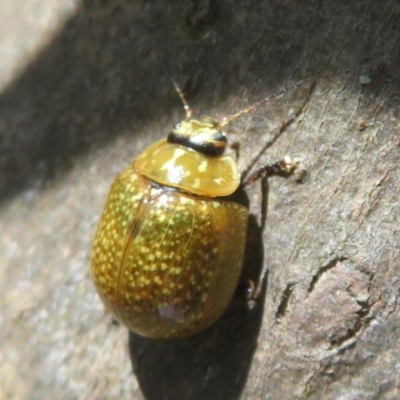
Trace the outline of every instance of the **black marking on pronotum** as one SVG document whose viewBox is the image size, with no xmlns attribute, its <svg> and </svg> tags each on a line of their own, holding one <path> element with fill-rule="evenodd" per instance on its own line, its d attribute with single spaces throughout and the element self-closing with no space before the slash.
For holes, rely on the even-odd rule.
<svg viewBox="0 0 400 400">
<path fill-rule="evenodd" d="M 201 134 L 199 135 L 190 136 L 182 134 L 178 134 L 172 131 L 168 136 L 167 142 L 172 143 L 178 144 L 190 148 L 203 154 L 209 156 L 219 156 L 223 154 L 225 150 L 227 141 L 227 137 L 223 132 L 217 131 L 206 139 Z"/>
</svg>

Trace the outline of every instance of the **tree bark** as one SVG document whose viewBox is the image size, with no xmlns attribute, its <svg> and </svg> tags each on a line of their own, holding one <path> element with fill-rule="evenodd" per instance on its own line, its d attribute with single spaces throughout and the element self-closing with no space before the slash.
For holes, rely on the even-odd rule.
<svg viewBox="0 0 400 400">
<path fill-rule="evenodd" d="M 400 317 L 398 308 L 400 257 L 400 188 L 399 123 L 400 7 L 396 1 L 276 1 L 200 0 L 172 2 L 85 1 L 0 95 L 0 183 L 2 204 L 0 210 L 0 251 L 4 267 L 0 279 L 6 293 L 0 301 L 1 333 L 0 398 L 134 399 L 394 399 L 400 397 Z M 185 117 L 170 78 L 180 83 L 195 114 L 223 118 L 284 90 L 285 94 L 266 102 L 229 125 L 239 143 L 239 165 L 242 171 L 254 170 L 288 155 L 300 162 L 296 172 L 285 180 L 275 176 L 263 183 L 257 182 L 246 189 L 251 213 L 241 285 L 267 270 L 263 290 L 253 310 L 249 310 L 240 286 L 228 310 L 214 326 L 191 338 L 169 341 L 143 339 L 128 331 L 103 313 L 88 272 L 91 242 L 112 177 L 151 143 L 166 136 L 174 122 Z M 23 46 L 24 32 L 16 32 L 18 46 Z"/>
</svg>

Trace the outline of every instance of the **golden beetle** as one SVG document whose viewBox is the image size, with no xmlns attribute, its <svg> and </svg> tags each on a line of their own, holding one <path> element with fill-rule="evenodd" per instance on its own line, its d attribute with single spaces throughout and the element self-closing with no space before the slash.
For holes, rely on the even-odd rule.
<svg viewBox="0 0 400 400">
<path fill-rule="evenodd" d="M 146 337 L 161 338 L 172 338 L 188 336 L 203 330 L 219 318 L 227 306 L 237 285 L 241 271 L 246 238 L 248 211 L 243 205 L 223 199 L 236 191 L 240 185 L 240 177 L 236 161 L 230 156 L 224 154 L 228 139 L 221 129 L 233 119 L 257 107 L 264 99 L 250 107 L 219 122 L 191 119 L 191 111 L 180 90 L 175 84 L 186 111 L 186 119 L 174 126 L 167 139 L 157 142 L 141 153 L 127 169 L 117 176 L 111 188 L 94 240 L 91 268 L 93 279 L 98 292 L 107 309 L 130 330 Z M 250 183 L 271 171 L 278 170 L 289 172 L 293 169 L 293 164 L 287 160 L 263 167 L 250 177 L 245 184 Z"/>
</svg>

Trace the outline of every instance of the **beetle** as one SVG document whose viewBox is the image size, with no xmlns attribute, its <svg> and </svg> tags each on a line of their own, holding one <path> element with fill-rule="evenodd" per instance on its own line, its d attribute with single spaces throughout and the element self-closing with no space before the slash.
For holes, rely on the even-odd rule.
<svg viewBox="0 0 400 400">
<path fill-rule="evenodd" d="M 228 140 L 222 128 L 237 117 L 258 107 L 265 99 L 221 121 L 192 119 L 192 112 L 177 84 L 173 83 L 183 103 L 187 118 L 174 126 L 166 139 L 156 142 L 140 154 L 113 182 L 94 240 L 91 261 L 91 271 L 95 286 L 102 301 L 115 317 L 130 330 L 142 336 L 154 338 L 178 338 L 192 335 L 205 329 L 220 317 L 226 308 L 237 286 L 241 272 L 245 246 L 248 216 L 248 209 L 243 205 L 226 198 L 234 192 L 271 172 L 282 171 L 289 174 L 296 166 L 288 159 L 260 168 L 245 182 L 241 182 L 236 160 L 225 152 Z"/>
</svg>

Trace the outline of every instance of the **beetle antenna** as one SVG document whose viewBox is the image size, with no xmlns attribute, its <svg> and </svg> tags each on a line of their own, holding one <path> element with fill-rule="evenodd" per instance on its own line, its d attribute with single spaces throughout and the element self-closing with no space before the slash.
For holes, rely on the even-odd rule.
<svg viewBox="0 0 400 400">
<path fill-rule="evenodd" d="M 290 90 L 294 90 L 295 89 L 302 84 L 309 81 L 313 79 L 314 78 L 310 78 L 303 80 L 296 83 L 290 88 L 287 88 L 278 93 L 274 95 L 260 100 L 254 104 L 232 115 L 223 118 L 222 122 L 219 122 L 219 125 L 221 128 L 228 124 L 233 120 L 242 115 L 250 112 L 257 108 L 262 104 L 267 102 L 270 100 L 281 97 L 282 96 Z"/>
<path fill-rule="evenodd" d="M 177 83 L 173 78 L 172 80 L 173 84 L 183 104 L 183 107 L 186 113 L 186 120 L 188 120 L 190 119 L 192 115 L 192 111 L 189 105 L 186 100 L 182 91 Z"/>
</svg>

